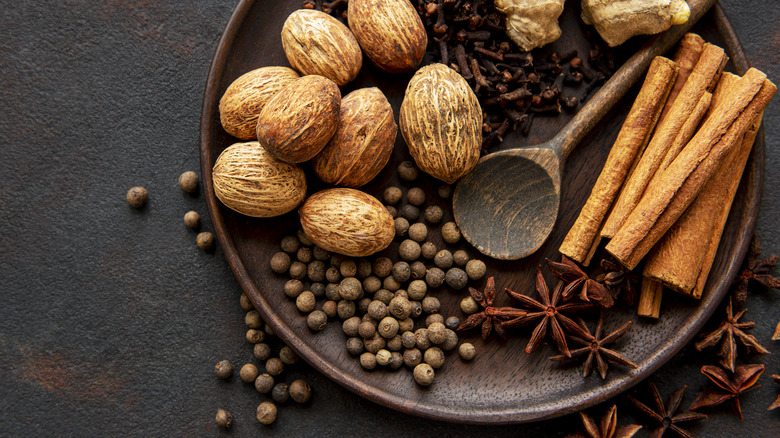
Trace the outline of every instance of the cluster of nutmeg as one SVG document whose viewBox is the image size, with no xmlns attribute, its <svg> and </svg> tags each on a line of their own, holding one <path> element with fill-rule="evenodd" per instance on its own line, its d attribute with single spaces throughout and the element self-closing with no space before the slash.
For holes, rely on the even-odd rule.
<svg viewBox="0 0 780 438">
<path fill-rule="evenodd" d="M 377 176 L 390 159 L 398 130 L 391 105 L 379 88 L 357 89 L 342 98 L 339 88 L 353 80 L 361 70 L 363 53 L 378 67 L 390 73 L 410 72 L 418 67 L 425 53 L 427 36 L 418 14 L 407 0 L 358 0 L 349 2 L 349 28 L 324 12 L 304 9 L 293 12 L 285 22 L 282 31 L 283 48 L 291 67 L 263 67 L 242 75 L 228 87 L 220 102 L 220 118 L 225 131 L 246 142 L 231 145 L 218 157 L 213 168 L 213 183 L 216 196 L 228 207 L 243 214 L 256 217 L 273 217 L 292 211 L 306 200 L 307 178 L 299 164 L 311 160 L 314 174 L 327 183 L 345 187 L 325 190 L 311 195 L 300 209 L 302 225 L 307 235 L 321 248 L 349 256 L 367 256 L 389 246 L 394 234 L 393 219 L 376 198 L 356 189 Z M 482 113 L 476 97 L 463 78 L 445 65 L 433 64 L 419 69 L 409 83 L 399 114 L 400 130 L 418 167 L 446 183 L 452 183 L 475 166 L 480 154 Z"/>
</svg>

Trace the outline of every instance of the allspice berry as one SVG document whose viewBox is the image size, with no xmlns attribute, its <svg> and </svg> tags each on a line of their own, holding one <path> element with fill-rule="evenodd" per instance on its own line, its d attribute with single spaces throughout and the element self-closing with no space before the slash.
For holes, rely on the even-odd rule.
<svg viewBox="0 0 780 438">
<path fill-rule="evenodd" d="M 265 338 L 265 333 L 259 330 L 255 329 L 249 329 L 246 333 L 246 337 L 247 341 L 253 344 L 256 344 L 262 342 Z"/>
<path fill-rule="evenodd" d="M 422 353 L 417 347 L 408 349 L 403 352 L 403 357 L 404 363 L 407 367 L 411 368 L 415 368 L 419 364 L 422 362 Z"/>
<path fill-rule="evenodd" d="M 300 242 L 297 236 L 288 235 L 283 237 L 280 245 L 282 250 L 287 253 L 291 254 L 296 253 L 300 245 Z"/>
<path fill-rule="evenodd" d="M 446 339 L 443 343 L 438 346 L 445 351 L 449 351 L 453 349 L 458 345 L 459 339 L 457 333 L 453 330 L 448 328 L 446 331 Z"/>
<path fill-rule="evenodd" d="M 346 348 L 349 353 L 354 356 L 360 355 L 364 350 L 364 344 L 361 338 L 355 337 L 350 337 L 346 343 Z"/>
<path fill-rule="evenodd" d="M 200 224 L 200 218 L 199 214 L 195 211 L 188 211 L 184 216 L 184 222 L 186 226 L 192 229 L 197 229 Z"/>
<path fill-rule="evenodd" d="M 373 264 L 373 268 L 374 274 L 381 278 L 387 277 L 391 274 L 393 263 L 389 258 L 385 257 L 380 257 L 375 260 Z"/>
<path fill-rule="evenodd" d="M 425 363 L 429 364 L 432 368 L 437 369 L 443 365 L 444 361 L 444 354 L 442 350 L 438 347 L 431 347 L 424 352 L 423 359 Z"/>
<path fill-rule="evenodd" d="M 380 321 L 377 328 L 378 333 L 384 338 L 389 339 L 395 337 L 398 332 L 399 328 L 399 324 L 398 320 L 391 316 L 387 316 Z"/>
<path fill-rule="evenodd" d="M 398 174 L 400 179 L 411 182 L 415 180 L 418 175 L 418 171 L 417 167 L 413 162 L 409 161 L 403 161 L 398 167 Z"/>
<path fill-rule="evenodd" d="M 452 191 L 452 187 L 449 185 L 445 185 L 438 186 L 437 192 L 439 196 L 443 199 L 448 199 L 451 197 Z"/>
<path fill-rule="evenodd" d="M 429 327 L 430 327 L 430 325 L 435 323 L 439 323 L 443 324 L 444 322 L 444 317 L 442 314 L 436 313 L 432 313 L 434 314 L 429 314 L 425 319 L 425 325 Z"/>
<path fill-rule="evenodd" d="M 375 368 L 377 364 L 376 359 L 376 355 L 369 352 L 365 352 L 360 355 L 360 362 L 361 366 L 365 369 L 370 370 Z"/>
<path fill-rule="evenodd" d="M 233 371 L 233 367 L 231 363 L 227 360 L 222 360 L 216 364 L 215 369 L 215 373 L 217 377 L 223 379 L 227 379 L 231 377 Z"/>
<path fill-rule="evenodd" d="M 289 387 L 286 383 L 280 382 L 275 384 L 271 391 L 271 395 L 274 402 L 280 404 L 286 403 L 289 398 Z"/>
<path fill-rule="evenodd" d="M 419 280 L 423 279 L 427 271 L 427 269 L 423 262 L 419 261 L 414 261 L 410 266 L 411 274 L 411 278 L 415 280 Z"/>
<path fill-rule="evenodd" d="M 461 300 L 460 304 L 460 308 L 463 313 L 467 315 L 470 315 L 475 313 L 479 310 L 479 306 L 476 300 L 472 296 L 468 296 Z"/>
<path fill-rule="evenodd" d="M 294 279 L 290 279 L 285 283 L 284 288 L 284 292 L 287 297 L 292 298 L 297 298 L 303 291 L 303 284 L 300 280 Z"/>
<path fill-rule="evenodd" d="M 266 401 L 261 403 L 258 407 L 256 413 L 256 417 L 258 421 L 262 424 L 269 425 L 273 423 L 276 419 L 277 415 L 277 408 L 275 404 L 271 402 Z"/>
<path fill-rule="evenodd" d="M 444 282 L 445 278 L 445 273 L 440 268 L 434 267 L 429 269 L 428 268 L 425 278 L 427 285 L 432 288 L 436 288 L 441 286 Z"/>
<path fill-rule="evenodd" d="M 425 192 L 421 188 L 417 187 L 412 187 L 407 193 L 407 200 L 409 204 L 416 206 L 420 206 L 425 203 Z"/>
<path fill-rule="evenodd" d="M 253 352 L 254 356 L 259 360 L 263 361 L 267 360 L 270 356 L 271 352 L 270 346 L 265 343 L 258 343 L 254 345 Z"/>
<path fill-rule="evenodd" d="M 400 216 L 406 219 L 410 222 L 416 222 L 419 217 L 419 208 L 411 204 L 407 204 L 402 207 L 399 212 Z"/>
<path fill-rule="evenodd" d="M 214 235 L 210 232 L 202 232 L 197 235 L 196 240 L 197 246 L 201 249 L 207 251 L 213 249 L 214 245 Z"/>
<path fill-rule="evenodd" d="M 263 325 L 263 321 L 259 313 L 255 310 L 251 310 L 245 314 L 245 323 L 248 328 L 256 329 L 260 329 Z"/>
<path fill-rule="evenodd" d="M 307 325 L 311 330 L 316 331 L 321 331 L 326 327 L 327 323 L 328 315 L 322 310 L 315 310 L 307 315 Z"/>
<path fill-rule="evenodd" d="M 420 257 L 421 251 L 421 247 L 419 243 L 411 239 L 407 239 L 400 243 L 399 250 L 399 256 L 404 260 L 408 262 L 412 262 L 416 260 Z"/>
<path fill-rule="evenodd" d="M 242 380 L 247 383 L 253 383 L 258 375 L 258 369 L 254 364 L 248 363 L 243 365 L 239 373 Z"/>
<path fill-rule="evenodd" d="M 223 409 L 218 409 L 216 415 L 215 420 L 218 426 L 226 428 L 230 428 L 232 424 L 233 418 L 231 414 L 227 411 Z"/>
<path fill-rule="evenodd" d="M 402 190 L 398 187 L 392 186 L 386 188 L 383 194 L 383 199 L 386 204 L 395 205 L 401 200 L 402 196 Z"/>
<path fill-rule="evenodd" d="M 438 345 L 443 343 L 446 339 L 446 328 L 443 323 L 439 322 L 434 322 L 428 326 L 428 338 L 433 344 Z"/>
<path fill-rule="evenodd" d="M 457 290 L 466 287 L 468 281 L 468 277 L 465 271 L 459 268 L 455 267 L 450 269 L 446 273 L 445 280 L 448 286 L 452 288 Z"/>
<path fill-rule="evenodd" d="M 448 250 L 444 249 L 439 251 L 434 258 L 434 264 L 439 268 L 443 270 L 449 269 L 453 264 L 453 254 Z"/>
<path fill-rule="evenodd" d="M 180 175 L 178 181 L 180 188 L 184 191 L 189 193 L 193 193 L 197 191 L 198 185 L 198 177 L 196 173 L 192 171 L 186 171 Z"/>
<path fill-rule="evenodd" d="M 438 206 L 433 205 L 426 208 L 424 212 L 424 220 L 429 223 L 436 224 L 440 223 L 443 218 L 443 210 Z"/>
<path fill-rule="evenodd" d="M 476 355 L 476 351 L 474 346 L 470 343 L 462 343 L 459 348 L 459 354 L 462 359 L 469 361 L 473 359 Z"/>
<path fill-rule="evenodd" d="M 298 357 L 296 353 L 288 346 L 283 346 L 279 353 L 279 357 L 282 362 L 287 365 L 291 365 L 296 363 L 298 361 Z"/>
<path fill-rule="evenodd" d="M 278 252 L 273 255 L 270 262 L 270 266 L 273 271 L 278 274 L 282 274 L 288 271 L 290 267 L 291 263 L 291 259 L 289 255 L 285 252 Z"/>
<path fill-rule="evenodd" d="M 358 300 L 362 294 L 362 286 L 361 282 L 357 279 L 353 277 L 349 277 L 342 280 L 339 285 L 339 292 L 342 298 L 348 300 Z"/>
<path fill-rule="evenodd" d="M 413 240 L 421 243 L 425 241 L 428 234 L 428 230 L 425 224 L 421 223 L 415 223 L 409 227 L 408 232 L 409 237 Z"/>
<path fill-rule="evenodd" d="M 406 235 L 410 227 L 408 220 L 402 217 L 398 217 L 394 219 L 395 233 L 396 237 L 401 237 Z"/>
<path fill-rule="evenodd" d="M 310 399 L 312 394 L 312 390 L 308 383 L 301 379 L 299 379 L 292 382 L 289 386 L 289 393 L 291 398 L 297 403 L 306 403 Z"/>
<path fill-rule="evenodd" d="M 313 311 L 316 305 L 316 299 L 311 291 L 303 291 L 296 299 L 296 305 L 299 311 L 304 313 L 308 313 Z"/>
<path fill-rule="evenodd" d="M 265 373 L 258 376 L 255 381 L 255 387 L 258 392 L 265 394 L 271 392 L 275 383 L 273 377 L 266 373 Z"/>
<path fill-rule="evenodd" d="M 269 375 L 273 376 L 277 376 L 281 374 L 284 370 L 284 363 L 278 358 L 274 357 L 267 360 L 265 364 L 266 371 Z"/>
<path fill-rule="evenodd" d="M 386 366 L 389 362 L 391 357 L 391 353 L 389 350 L 385 349 L 380 349 L 376 354 L 376 360 L 378 365 L 382 366 Z"/>
<path fill-rule="evenodd" d="M 413 376 L 416 383 L 422 386 L 428 386 L 432 384 L 435 376 L 434 370 L 429 364 L 425 363 L 421 363 L 416 365 L 413 372 Z"/>
<path fill-rule="evenodd" d="M 485 263 L 480 260 L 475 259 L 469 260 L 466 264 L 465 270 L 468 276 L 472 280 L 478 280 L 484 277 L 486 273 L 486 267 Z"/>
<path fill-rule="evenodd" d="M 455 265 L 462 268 L 463 267 L 468 263 L 469 259 L 468 253 L 466 251 L 462 250 L 458 250 L 453 253 L 453 261 Z"/>
<path fill-rule="evenodd" d="M 396 318 L 398 321 L 408 318 L 412 310 L 412 306 L 408 299 L 401 297 L 394 297 L 390 302 L 388 308 L 389 314 Z"/>
<path fill-rule="evenodd" d="M 437 249 L 436 245 L 432 242 L 428 241 L 421 245 L 421 253 L 422 257 L 429 260 L 434 258 L 437 253 Z"/>
<path fill-rule="evenodd" d="M 127 192 L 126 199 L 128 203 L 131 207 L 139 209 L 144 206 L 148 198 L 148 191 L 143 187 L 137 186 L 133 187 Z"/>
<path fill-rule="evenodd" d="M 451 316 L 446 318 L 444 323 L 446 328 L 452 330 L 456 330 L 459 326 L 461 324 L 461 320 L 459 317 L 455 316 Z"/>
<path fill-rule="evenodd" d="M 461 237 L 461 234 L 455 222 L 446 222 L 442 227 L 441 231 L 443 240 L 448 243 L 453 244 L 459 241 Z"/>
<path fill-rule="evenodd" d="M 325 314 L 327 318 L 334 318 L 338 316 L 337 305 L 339 304 L 335 301 L 329 300 L 324 302 L 321 310 Z"/>
<path fill-rule="evenodd" d="M 397 282 L 402 283 L 408 281 L 411 275 L 411 271 L 410 267 L 408 263 L 403 261 L 398 261 L 400 262 L 395 263 L 392 270 L 392 276 Z"/>
<path fill-rule="evenodd" d="M 240 306 L 241 306 L 243 310 L 248 311 L 253 310 L 253 305 L 249 299 L 246 295 L 242 293 L 240 297 Z"/>
<path fill-rule="evenodd" d="M 438 313 L 440 309 L 440 302 L 438 298 L 431 296 L 425 296 L 421 302 L 422 306 L 422 311 L 427 314 L 431 314 Z"/>
</svg>

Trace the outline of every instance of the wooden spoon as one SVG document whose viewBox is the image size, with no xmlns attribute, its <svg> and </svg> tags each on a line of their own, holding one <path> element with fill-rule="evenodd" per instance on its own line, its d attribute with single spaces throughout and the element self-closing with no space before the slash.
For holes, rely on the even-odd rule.
<svg viewBox="0 0 780 438">
<path fill-rule="evenodd" d="M 654 58 L 667 52 L 704 14 L 717 0 L 688 0 L 692 15 L 687 23 L 676 26 L 650 40 L 621 67 L 554 138 L 540 145 L 499 151 L 482 157 L 476 166 L 458 183 L 453 196 L 453 214 L 463 236 L 482 253 L 498 259 L 513 260 L 527 256 L 539 249 L 549 236 L 557 219 L 560 201 L 561 174 L 566 159 L 572 150 L 643 75 Z"/>
</svg>

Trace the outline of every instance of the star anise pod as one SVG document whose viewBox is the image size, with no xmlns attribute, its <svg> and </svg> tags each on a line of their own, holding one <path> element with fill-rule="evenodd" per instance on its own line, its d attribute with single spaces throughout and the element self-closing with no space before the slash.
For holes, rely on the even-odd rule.
<svg viewBox="0 0 780 438">
<path fill-rule="evenodd" d="M 738 305 L 743 305 L 747 296 L 750 280 L 754 280 L 767 288 L 771 288 L 780 289 L 780 279 L 768 274 L 777 264 L 780 259 L 777 255 L 775 255 L 761 259 L 761 246 L 755 234 L 752 239 L 746 262 L 745 268 L 735 281 L 737 283 L 736 296 Z"/>
<path fill-rule="evenodd" d="M 737 367 L 732 378 L 729 377 L 724 370 L 718 367 L 708 365 L 702 366 L 701 370 L 718 388 L 709 387 L 699 394 L 697 398 L 689 408 L 693 410 L 705 407 L 714 406 L 730 400 L 733 407 L 741 421 L 743 417 L 738 397 L 743 393 L 761 386 L 756 384 L 759 377 L 765 370 L 765 366 L 760 364 L 753 364 L 749 365 L 742 365 Z"/>
<path fill-rule="evenodd" d="M 493 304 L 495 297 L 495 282 L 494 277 L 488 277 L 484 291 L 482 292 L 470 287 L 469 292 L 472 297 L 484 310 L 471 315 L 464 321 L 460 325 L 456 330 L 460 332 L 468 330 L 481 325 L 482 336 L 483 340 L 487 339 L 493 330 L 503 338 L 506 336 L 505 331 L 500 323 L 502 319 L 516 318 L 525 316 L 526 312 L 521 310 L 509 307 L 494 307 Z"/>
<path fill-rule="evenodd" d="M 749 352 L 754 351 L 759 354 L 766 354 L 770 352 L 761 345 L 755 337 L 742 331 L 755 328 L 755 323 L 751 322 L 739 322 L 746 310 L 745 308 L 734 315 L 731 298 L 730 297 L 726 309 L 727 317 L 720 325 L 717 329 L 710 333 L 705 335 L 701 341 L 695 343 L 695 347 L 697 351 L 712 347 L 720 342 L 721 346 L 718 354 L 721 358 L 719 363 L 725 368 L 732 372 L 735 370 L 735 361 L 737 354 L 737 348 L 738 344 L 742 344 Z"/>
<path fill-rule="evenodd" d="M 530 353 L 537 349 L 545 337 L 549 327 L 551 331 L 551 335 L 559 350 L 567 357 L 571 357 L 565 337 L 564 328 L 583 337 L 584 331 L 572 320 L 562 312 L 576 312 L 591 308 L 591 303 L 573 303 L 559 304 L 564 286 L 564 282 L 559 282 L 551 296 L 547 285 L 541 272 L 541 266 L 537 267 L 536 290 L 539 301 L 507 289 L 504 290 L 514 299 L 528 309 L 527 315 L 500 323 L 504 328 L 524 326 L 539 321 L 525 349 L 526 353 Z"/>
<path fill-rule="evenodd" d="M 780 340 L 780 322 L 778 322 L 778 323 L 773 334 L 772 338 L 771 338 L 773 341 Z"/>
<path fill-rule="evenodd" d="M 603 285 L 590 277 L 574 262 L 562 254 L 560 262 L 555 262 L 549 259 L 545 259 L 550 270 L 555 277 L 563 281 L 566 285 L 561 296 L 566 302 L 575 295 L 579 291 L 578 295 L 581 300 L 586 302 L 592 300 L 603 307 L 608 308 L 615 303 L 608 289 Z"/>
<path fill-rule="evenodd" d="M 603 282 L 613 296 L 617 296 L 622 295 L 627 304 L 632 307 L 635 303 L 641 280 L 641 276 L 630 271 L 619 263 L 609 259 L 602 259 L 600 263 L 601 267 L 605 270 L 605 273 L 598 277 L 598 280 Z"/>
<path fill-rule="evenodd" d="M 581 417 L 585 433 L 577 433 L 569 437 L 574 438 L 631 438 L 643 427 L 639 425 L 617 426 L 616 405 L 613 405 L 607 412 L 601 420 L 600 425 L 584 412 L 580 412 Z"/>
<path fill-rule="evenodd" d="M 777 408 L 780 407 L 780 394 L 775 401 L 769 406 L 767 410 L 772 410 Z M 774 383 L 780 384 L 780 375 L 773 374 L 771 377 L 776 382 Z"/>
<path fill-rule="evenodd" d="M 592 371 L 595 365 L 602 379 L 606 378 L 609 362 L 615 363 L 633 369 L 637 368 L 637 365 L 616 351 L 607 348 L 604 346 L 614 343 L 626 334 L 633 321 L 628 321 L 610 334 L 603 336 L 603 320 L 600 315 L 594 334 L 590 332 L 585 322 L 580 319 L 579 323 L 583 330 L 584 336 L 571 335 L 569 339 L 586 346 L 570 351 L 571 358 L 576 358 L 588 354 L 583 367 L 583 377 L 587 377 Z M 549 358 L 557 362 L 568 358 L 563 355 L 557 355 Z"/>
<path fill-rule="evenodd" d="M 657 428 L 653 430 L 651 437 L 656 438 L 661 438 L 668 429 L 683 438 L 692 438 L 692 435 L 677 424 L 686 422 L 706 419 L 707 415 L 699 413 L 688 411 L 675 415 L 683 398 L 687 386 L 684 386 L 674 391 L 669 397 L 665 406 L 657 387 L 652 383 L 648 383 L 652 392 L 654 409 L 636 399 L 630 395 L 627 396 L 632 403 L 645 414 L 659 424 Z"/>
</svg>

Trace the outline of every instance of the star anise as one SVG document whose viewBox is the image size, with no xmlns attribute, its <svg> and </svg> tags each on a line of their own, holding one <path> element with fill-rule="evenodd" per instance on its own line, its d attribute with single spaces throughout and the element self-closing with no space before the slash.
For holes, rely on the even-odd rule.
<svg viewBox="0 0 780 438">
<path fill-rule="evenodd" d="M 780 289 L 780 279 L 768 274 L 777 264 L 780 259 L 777 255 L 775 255 L 761 259 L 761 247 L 756 235 L 754 235 L 751 243 L 746 262 L 746 266 L 735 281 L 737 283 L 736 296 L 738 305 L 744 305 L 750 284 L 750 280 L 753 280 L 768 288 Z"/>
<path fill-rule="evenodd" d="M 641 276 L 634 273 L 615 261 L 608 259 L 602 259 L 600 263 L 601 267 L 605 270 L 605 273 L 598 277 L 598 280 L 603 282 L 613 296 L 618 296 L 622 294 L 623 298 L 629 306 L 635 305 L 637 294 L 641 280 Z"/>
<path fill-rule="evenodd" d="M 707 365 L 702 366 L 701 370 L 718 388 L 710 387 L 698 395 L 697 399 L 691 405 L 690 409 L 695 410 L 704 407 L 714 406 L 730 400 L 733 407 L 741 421 L 743 417 L 738 397 L 743 393 L 761 386 L 756 384 L 759 377 L 765 370 L 765 366 L 760 364 L 753 364 L 749 365 L 743 365 L 736 367 L 733 378 L 729 378 L 725 371 L 719 367 Z"/>
<path fill-rule="evenodd" d="M 507 289 L 504 290 L 514 299 L 528 309 L 527 315 L 500 323 L 504 328 L 524 326 L 539 321 L 525 349 L 528 354 L 537 349 L 545 337 L 549 326 L 551 330 L 551 335 L 559 350 L 567 357 L 571 357 L 566 341 L 564 328 L 583 337 L 584 331 L 572 320 L 562 312 L 576 312 L 591 308 L 591 303 L 574 303 L 558 304 L 565 284 L 559 281 L 551 297 L 540 267 L 537 267 L 536 290 L 539 301 Z"/>
<path fill-rule="evenodd" d="M 569 437 L 586 438 L 631 438 L 643 427 L 639 425 L 617 426 L 616 405 L 613 405 L 607 412 L 601 420 L 600 425 L 584 412 L 580 412 L 581 417 L 585 433 L 577 433 Z"/>
<path fill-rule="evenodd" d="M 645 414 L 659 424 L 657 428 L 650 434 L 654 438 L 661 438 L 668 429 L 683 438 L 690 438 L 693 436 L 689 432 L 682 428 L 677 424 L 686 422 L 706 419 L 708 415 L 689 411 L 683 412 L 675 415 L 683 398 L 687 386 L 684 386 L 674 391 L 669 397 L 665 406 L 657 388 L 653 383 L 649 383 L 653 398 L 654 409 L 636 399 L 630 395 L 627 396 L 632 403 Z"/>
<path fill-rule="evenodd" d="M 780 322 L 778 322 L 778 323 L 773 334 L 772 338 L 771 338 L 773 341 L 780 340 Z"/>
<path fill-rule="evenodd" d="M 740 310 L 735 316 L 733 313 L 732 301 L 730 297 L 726 309 L 727 317 L 716 330 L 703 336 L 704 338 L 700 341 L 695 343 L 696 350 L 701 351 L 704 349 L 712 347 L 720 342 L 721 346 L 718 354 L 721 358 L 719 363 L 725 368 L 734 373 L 738 344 L 742 344 L 749 352 L 754 351 L 759 354 L 766 354 L 770 352 L 762 346 L 754 336 L 747 334 L 743 331 L 754 328 L 755 322 L 739 322 L 739 321 L 747 309 Z"/>
<path fill-rule="evenodd" d="M 570 351 L 572 359 L 588 354 L 583 367 L 583 377 L 587 377 L 592 371 L 595 365 L 602 379 L 606 378 L 609 362 L 615 363 L 633 369 L 637 368 L 637 365 L 616 351 L 607 348 L 604 346 L 614 343 L 627 333 L 633 321 L 628 321 L 611 333 L 602 337 L 603 333 L 603 320 L 600 315 L 595 331 L 592 335 L 585 322 L 580 319 L 579 323 L 583 330 L 584 336 L 571 335 L 569 339 L 586 346 Z M 557 355 L 550 358 L 551 360 L 558 361 L 568 359 L 563 355 Z"/>
<path fill-rule="evenodd" d="M 562 296 L 565 302 L 574 296 L 579 291 L 579 298 L 583 301 L 588 301 L 592 300 L 603 307 L 608 308 L 615 303 L 608 289 L 603 285 L 590 277 L 574 262 L 562 254 L 560 263 L 546 258 L 547 265 L 554 276 L 566 283 Z"/>
<path fill-rule="evenodd" d="M 482 292 L 470 287 L 469 292 L 472 297 L 484 310 L 471 315 L 464 321 L 460 325 L 456 330 L 460 332 L 468 330 L 481 325 L 482 336 L 483 340 L 487 339 L 493 330 L 503 338 L 506 336 L 505 331 L 500 323 L 502 319 L 516 318 L 525 316 L 526 312 L 521 310 L 509 307 L 494 307 L 493 304 L 495 297 L 495 282 L 494 277 L 488 277 L 484 291 Z"/>
<path fill-rule="evenodd" d="M 777 408 L 780 407 L 780 394 L 775 401 L 769 406 L 767 410 L 772 410 Z M 771 377 L 776 382 L 774 383 L 780 384 L 780 375 L 773 374 Z"/>
</svg>

